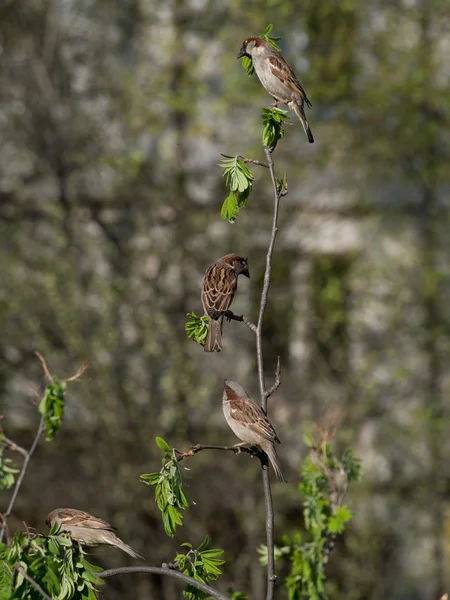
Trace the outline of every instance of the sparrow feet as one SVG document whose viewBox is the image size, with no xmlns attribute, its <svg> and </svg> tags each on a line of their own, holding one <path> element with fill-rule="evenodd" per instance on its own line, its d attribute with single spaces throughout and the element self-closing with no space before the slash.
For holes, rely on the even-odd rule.
<svg viewBox="0 0 450 600">
<path fill-rule="evenodd" d="M 270 105 L 272 108 L 275 107 L 280 106 L 278 105 L 288 104 L 289 100 L 278 100 Z"/>
<path fill-rule="evenodd" d="M 235 454 L 240 454 L 241 452 L 241 448 L 247 445 L 246 442 L 241 442 L 239 443 L 238 443 L 233 446 Z"/>
</svg>

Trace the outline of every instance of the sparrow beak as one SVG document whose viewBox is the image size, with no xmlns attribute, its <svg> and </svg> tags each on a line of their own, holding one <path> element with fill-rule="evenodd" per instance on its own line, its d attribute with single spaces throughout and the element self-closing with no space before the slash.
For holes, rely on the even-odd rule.
<svg viewBox="0 0 450 600">
<path fill-rule="evenodd" d="M 248 267 L 247 269 L 243 270 L 241 273 L 248 278 L 250 278 L 250 275 Z"/>
<path fill-rule="evenodd" d="M 238 54 L 237 55 L 237 59 L 241 58 L 246 55 L 246 52 L 243 46 L 242 46 Z"/>
</svg>

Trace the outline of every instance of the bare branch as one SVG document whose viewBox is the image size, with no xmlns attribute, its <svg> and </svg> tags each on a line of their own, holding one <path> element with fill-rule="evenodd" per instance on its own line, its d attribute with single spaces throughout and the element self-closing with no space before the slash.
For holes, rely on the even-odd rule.
<svg viewBox="0 0 450 600">
<path fill-rule="evenodd" d="M 244 163 L 249 163 L 257 165 L 265 168 L 269 168 L 269 164 L 267 164 L 257 160 L 243 157 L 240 158 L 242 158 Z"/>
<path fill-rule="evenodd" d="M 252 331 L 253 331 L 255 334 L 257 329 L 255 324 L 251 321 L 244 315 L 235 315 L 231 310 L 227 310 L 224 316 L 225 316 L 226 319 L 231 320 L 242 322 Z"/>
<path fill-rule="evenodd" d="M 63 382 L 72 382 L 80 378 L 88 368 L 89 366 L 89 362 L 85 360 L 74 375 L 68 378 L 62 379 L 60 380 Z"/>
<path fill-rule="evenodd" d="M 40 353 L 36 351 L 35 353 L 36 355 L 40 361 L 46 377 L 50 382 L 53 382 L 53 378 L 51 375 L 46 362 L 44 358 Z"/>
<path fill-rule="evenodd" d="M 260 308 L 257 325 L 256 336 L 256 345 L 259 383 L 261 403 L 263 409 L 267 414 L 267 397 L 265 387 L 262 348 L 262 326 L 264 314 L 267 304 L 271 277 L 272 259 L 278 227 L 278 219 L 280 199 L 280 194 L 278 193 L 274 170 L 274 163 L 271 152 L 273 149 L 266 148 L 264 149 L 269 167 L 272 183 L 274 195 L 274 208 L 271 237 L 266 257 L 266 264 L 263 287 L 261 294 Z"/>
<path fill-rule="evenodd" d="M 16 451 L 19 452 L 25 459 L 28 455 L 28 452 L 23 448 L 10 439 L 2 433 L 2 437 L 0 441 L 0 443 L 1 443 L 9 447 L 12 451 Z"/>
<path fill-rule="evenodd" d="M 275 375 L 275 381 L 271 388 L 265 392 L 265 395 L 266 399 L 270 397 L 277 390 L 281 383 L 281 365 L 280 356 L 278 356 L 277 359 L 277 365 Z"/>
<path fill-rule="evenodd" d="M 34 440 L 30 449 L 24 456 L 24 461 L 20 473 L 18 477 L 7 509 L 3 516 L 3 522 L 0 531 L 0 543 L 2 542 L 5 530 L 7 526 L 7 520 L 11 514 L 28 467 L 31 458 L 35 450 L 44 429 L 44 418 L 42 415 L 38 427 Z M 40 360 L 42 358 L 39 354 Z M 45 362 L 44 360 L 43 367 Z M 44 371 L 46 366 L 45 364 Z"/>
<path fill-rule="evenodd" d="M 47 600 L 52 600 L 51 598 L 35 580 L 30 576 L 29 576 L 25 570 L 19 562 L 15 562 L 15 571 L 21 574 L 24 578 L 26 580 Z"/>
<path fill-rule="evenodd" d="M 204 592 L 217 600 L 229 600 L 229 598 L 208 585 L 178 571 L 167 567 L 145 566 L 133 566 L 129 567 L 120 567 L 97 573 L 95 574 L 102 579 L 105 579 L 116 575 L 136 573 L 146 573 L 162 575 L 172 577 L 180 580 L 187 584 L 191 585 Z"/>
<path fill-rule="evenodd" d="M 186 458 L 193 456 L 199 452 L 203 450 L 213 450 L 232 451 L 236 454 L 243 453 L 247 453 L 252 456 L 256 456 L 261 459 L 263 454 L 259 447 L 255 446 L 242 446 L 238 444 L 232 446 L 210 445 L 197 444 L 190 447 L 188 451 L 184 452 L 181 452 L 176 449 L 175 450 L 179 455 L 178 462 L 180 462 Z"/>
</svg>

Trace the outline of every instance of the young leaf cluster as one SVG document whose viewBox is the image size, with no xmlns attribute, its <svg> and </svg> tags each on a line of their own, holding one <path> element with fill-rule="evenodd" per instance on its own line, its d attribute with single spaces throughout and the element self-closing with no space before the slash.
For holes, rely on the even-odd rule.
<svg viewBox="0 0 450 600">
<path fill-rule="evenodd" d="M 5 448 L 0 445 L 0 489 L 7 489 L 11 488 L 14 484 L 15 480 L 15 474 L 19 472 L 19 470 L 14 468 L 12 459 L 3 456 Z M 0 433 L 0 443 L 2 437 Z"/>
<path fill-rule="evenodd" d="M 262 142 L 267 148 L 274 148 L 280 139 L 284 136 L 285 132 L 283 125 L 285 121 L 290 118 L 287 111 L 282 110 L 275 107 L 263 108 L 261 115 L 261 121 L 263 125 Z"/>
<path fill-rule="evenodd" d="M 193 503 L 184 489 L 184 483 L 180 467 L 174 450 L 161 438 L 157 436 L 156 441 L 157 446 L 165 453 L 162 459 L 162 467 L 160 471 L 148 474 L 144 474 L 140 476 L 141 481 L 147 485 L 151 485 L 155 486 L 155 494 L 157 506 L 161 512 L 163 524 L 165 531 L 170 537 L 174 536 L 177 524 L 181 526 L 183 517 L 181 511 L 186 509 Z"/>
<path fill-rule="evenodd" d="M 349 482 L 357 481 L 361 477 L 362 471 L 360 462 L 351 451 L 345 451 L 339 459 L 334 453 L 329 443 L 318 443 L 310 436 L 304 436 L 310 450 L 309 456 L 304 461 L 301 468 L 302 480 L 298 488 L 303 497 L 303 511 L 304 523 L 307 534 L 305 542 L 299 533 L 292 536 L 282 536 L 283 546 L 275 546 L 275 561 L 286 557 L 291 563 L 290 572 L 285 581 L 288 592 L 289 600 L 300 600 L 305 597 L 311 600 L 326 600 L 325 584 L 326 545 L 330 537 L 343 532 L 352 515 L 348 507 L 341 503 Z M 267 547 L 261 546 L 259 551 L 263 565 L 267 562 Z"/>
<path fill-rule="evenodd" d="M 46 433 L 46 438 L 48 441 L 52 440 L 61 426 L 64 413 L 64 404 L 66 388 L 66 383 L 59 381 L 57 377 L 53 377 L 53 381 L 47 385 L 42 399 L 39 404 L 39 412 L 44 418 L 44 422 Z"/>
<path fill-rule="evenodd" d="M 269 24 L 264 31 L 259 37 L 265 40 L 274 47 L 277 51 L 281 51 L 281 48 L 275 43 L 282 38 L 276 37 L 269 36 L 273 28 L 273 24 Z M 249 57 L 245 56 L 242 59 L 242 65 L 245 70 L 249 76 L 253 75 L 254 71 L 254 67 L 252 61 Z"/>
<path fill-rule="evenodd" d="M 85 558 L 84 553 L 80 546 L 64 534 L 58 534 L 58 526 L 54 526 L 47 537 L 39 535 L 35 536 L 28 536 L 22 531 L 15 534 L 10 545 L 0 544 L 0 600 L 42 600 L 41 594 L 15 567 L 17 562 L 27 574 L 54 600 L 97 600 L 97 595 L 95 586 L 101 584 L 102 580 L 95 574 L 103 569 L 90 564 Z"/>
<path fill-rule="evenodd" d="M 180 545 L 189 549 L 185 554 L 180 553 L 174 558 L 176 563 L 181 572 L 201 582 L 207 584 L 218 579 L 222 573 L 219 567 L 223 565 L 225 561 L 221 558 L 223 554 L 223 549 L 207 549 L 209 539 L 207 535 L 198 548 L 194 548 L 190 543 L 186 542 Z M 206 593 L 197 589 L 192 585 L 187 585 L 184 591 L 184 596 L 190 600 L 201 600 L 207 597 Z"/>
<path fill-rule="evenodd" d="M 191 339 L 204 347 L 206 341 L 208 332 L 209 324 L 209 320 L 208 316 L 199 317 L 195 313 L 191 312 L 186 315 L 189 317 L 189 321 L 185 325 L 185 330 L 188 338 Z"/>
<path fill-rule="evenodd" d="M 252 183 L 254 179 L 254 175 L 248 167 L 240 155 L 230 156 L 221 154 L 225 158 L 218 163 L 223 169 L 223 175 L 226 179 L 226 184 L 229 189 L 229 194 L 222 205 L 221 214 L 222 219 L 227 220 L 233 223 L 236 219 L 240 209 L 246 206 L 247 201 L 252 189 Z"/>
</svg>

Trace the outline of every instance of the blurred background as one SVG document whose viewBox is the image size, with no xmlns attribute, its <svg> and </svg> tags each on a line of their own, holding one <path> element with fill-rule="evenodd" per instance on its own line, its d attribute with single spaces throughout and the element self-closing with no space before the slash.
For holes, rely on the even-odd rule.
<svg viewBox="0 0 450 600">
<path fill-rule="evenodd" d="M 288 174 L 289 194 L 283 199 L 271 292 L 264 327 L 265 376 L 271 383 L 278 354 L 282 364 L 282 386 L 270 401 L 270 416 L 282 441 L 280 452 L 291 484 L 274 486 L 276 537 L 301 530 L 301 499 L 296 490 L 299 464 L 306 451 L 301 437 L 318 423 L 337 428 L 336 446 L 354 448 L 363 461 L 365 476 L 346 497 L 355 518 L 329 559 L 329 589 L 334 599 L 436 599 L 450 587 L 449 359 L 450 343 L 450 175 L 449 0 L 304 0 L 301 4 L 284 0 L 117 0 L 2 0 L 0 7 L 0 261 L 0 405 L 8 435 L 23 445 L 30 444 L 37 425 L 34 390 L 44 382 L 35 351 L 41 352 L 59 377 L 71 376 L 85 359 L 91 364 L 87 373 L 69 388 L 64 427 L 52 444 L 40 443 L 9 524 L 14 532 L 23 521 L 45 532 L 44 516 L 55 507 L 77 507 L 114 522 L 124 540 L 146 554 L 149 565 L 173 559 L 182 541 L 198 544 L 208 532 L 212 547 L 224 547 L 228 561 L 219 587 L 248 590 L 252 599 L 263 598 L 265 585 L 255 548 L 266 540 L 259 464 L 248 457 L 203 452 L 189 461 L 190 494 L 196 502 L 173 540 L 165 536 L 151 489 L 139 483 L 139 474 L 159 470 L 161 454 L 153 441 L 157 434 L 181 450 L 193 443 L 236 443 L 221 414 L 223 378 L 237 379 L 256 399 L 258 390 L 253 334 L 241 323 L 224 324 L 224 352 L 210 356 L 184 335 L 186 312 L 201 314 L 200 285 L 206 266 L 229 251 L 248 255 L 252 280 L 242 280 L 233 309 L 256 320 L 271 220 L 272 198 L 268 172 L 256 167 L 254 191 L 234 226 L 219 219 L 226 192 L 218 163 L 221 152 L 262 159 L 260 110 L 272 101 L 255 78 L 249 78 L 235 57 L 245 36 L 261 33 L 270 22 L 314 107 L 306 113 L 317 143 L 309 145 L 295 114 L 275 155 L 277 175 Z M 180 586 L 169 579 L 124 576 L 107 580 L 105 597 L 173 600 L 181 596 Z M 129 558 L 113 548 L 94 551 L 103 567 L 129 564 Z M 10 495 L 1 494 L 2 511 Z"/>
</svg>

